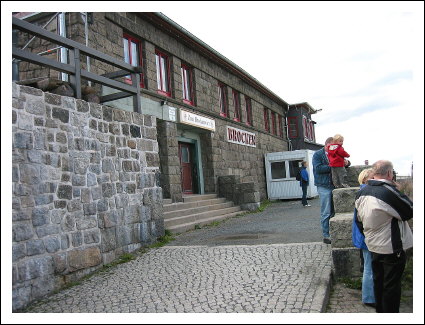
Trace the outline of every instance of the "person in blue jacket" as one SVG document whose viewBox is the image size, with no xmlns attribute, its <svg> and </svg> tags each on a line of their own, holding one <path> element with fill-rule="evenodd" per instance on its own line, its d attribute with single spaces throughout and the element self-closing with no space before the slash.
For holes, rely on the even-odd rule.
<svg viewBox="0 0 425 325">
<path fill-rule="evenodd" d="M 332 182 L 331 172 L 331 168 L 329 165 L 328 150 L 333 141 L 333 136 L 326 139 L 324 147 L 313 154 L 312 162 L 314 178 L 314 184 L 317 188 L 320 200 L 321 210 L 321 224 L 323 236 L 323 242 L 326 244 L 331 244 L 329 229 L 329 221 L 335 214 L 333 202 L 333 192 L 334 186 Z"/>
<path fill-rule="evenodd" d="M 363 258 L 363 266 L 362 289 L 362 303 L 368 306 L 375 307 L 376 305 L 375 297 L 374 292 L 373 275 L 372 266 L 372 255 L 365 243 L 365 238 L 358 227 L 356 221 L 357 215 L 357 211 L 355 208 L 354 213 L 352 227 L 352 241 L 354 246 L 361 249 L 361 253 Z M 367 181 L 373 177 L 373 172 L 372 168 L 368 168 L 361 171 L 358 177 L 358 180 L 360 185 L 360 189 L 366 186 Z"/>
<path fill-rule="evenodd" d="M 302 189 L 302 205 L 305 207 L 309 207 L 312 205 L 308 204 L 307 197 L 307 190 L 309 183 L 309 176 L 307 170 L 307 162 L 305 161 L 304 160 L 301 164 L 301 169 L 300 174 L 301 176 L 300 185 Z"/>
</svg>

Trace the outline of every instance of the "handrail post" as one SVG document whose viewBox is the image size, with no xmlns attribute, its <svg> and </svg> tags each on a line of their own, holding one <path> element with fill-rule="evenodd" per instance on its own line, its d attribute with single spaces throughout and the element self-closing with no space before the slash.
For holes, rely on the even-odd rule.
<svg viewBox="0 0 425 325">
<path fill-rule="evenodd" d="M 70 82 L 73 87 L 75 92 L 75 96 L 78 100 L 82 98 L 81 89 L 81 73 L 80 54 L 80 50 L 76 48 L 74 48 L 74 49 L 70 51 L 70 64 L 74 67 L 75 71 L 74 75 L 70 75 Z"/>
<path fill-rule="evenodd" d="M 140 74 L 138 73 L 133 73 L 135 72 L 131 73 L 132 83 L 133 86 L 137 89 L 137 93 L 134 95 L 133 96 L 133 110 L 141 114 L 142 113 L 141 108 L 140 86 Z"/>
</svg>

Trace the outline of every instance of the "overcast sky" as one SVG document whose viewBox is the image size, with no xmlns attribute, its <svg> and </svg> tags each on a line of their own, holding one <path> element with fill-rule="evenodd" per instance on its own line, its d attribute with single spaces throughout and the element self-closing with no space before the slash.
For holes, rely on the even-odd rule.
<svg viewBox="0 0 425 325">
<path fill-rule="evenodd" d="M 399 175 L 410 175 L 410 168 L 414 158 L 418 156 L 418 166 L 423 167 L 422 157 L 415 155 L 423 138 L 423 65 L 424 9 L 423 2 L 336 3 L 332 2 L 307 3 L 267 2 L 235 2 L 227 3 L 175 5 L 168 8 L 164 6 L 163 13 L 243 69 L 288 103 L 308 102 L 313 108 L 323 110 L 312 116 L 316 123 L 316 142 L 323 144 L 327 137 L 340 133 L 345 137 L 344 147 L 350 155 L 352 164 L 363 164 L 366 159 L 371 163 L 380 159 L 392 160 Z"/>
</svg>

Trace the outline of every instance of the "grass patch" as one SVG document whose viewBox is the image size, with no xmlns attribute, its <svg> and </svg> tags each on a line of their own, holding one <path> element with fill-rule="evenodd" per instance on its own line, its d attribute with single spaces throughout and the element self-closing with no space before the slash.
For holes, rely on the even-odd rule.
<svg viewBox="0 0 425 325">
<path fill-rule="evenodd" d="M 262 201 L 259 208 L 254 212 L 262 212 L 271 204 L 273 203 L 269 200 L 267 199 L 263 201 Z"/>
<path fill-rule="evenodd" d="M 158 248 L 163 246 L 174 240 L 176 240 L 175 239 L 170 230 L 165 230 L 165 232 L 164 236 L 159 237 L 156 243 L 155 243 L 151 245 L 147 247 L 149 248 Z"/>
<path fill-rule="evenodd" d="M 362 278 L 354 278 L 345 277 L 341 278 L 337 281 L 343 283 L 345 286 L 351 289 L 361 290 L 362 286 Z"/>
</svg>

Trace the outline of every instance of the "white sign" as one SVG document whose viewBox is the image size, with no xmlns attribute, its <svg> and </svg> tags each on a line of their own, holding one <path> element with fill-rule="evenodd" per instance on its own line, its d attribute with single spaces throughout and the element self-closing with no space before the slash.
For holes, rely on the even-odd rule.
<svg viewBox="0 0 425 325">
<path fill-rule="evenodd" d="M 252 147 L 256 147 L 256 134 L 228 126 L 227 127 L 227 141 L 233 143 Z"/>
<path fill-rule="evenodd" d="M 172 121 L 176 121 L 176 108 L 172 107 L 169 107 L 169 119 Z"/>
<path fill-rule="evenodd" d="M 207 117 L 196 114 L 193 113 L 182 109 L 180 109 L 180 122 L 182 123 L 191 125 L 206 129 L 213 131 L 215 131 L 215 120 Z"/>
</svg>

